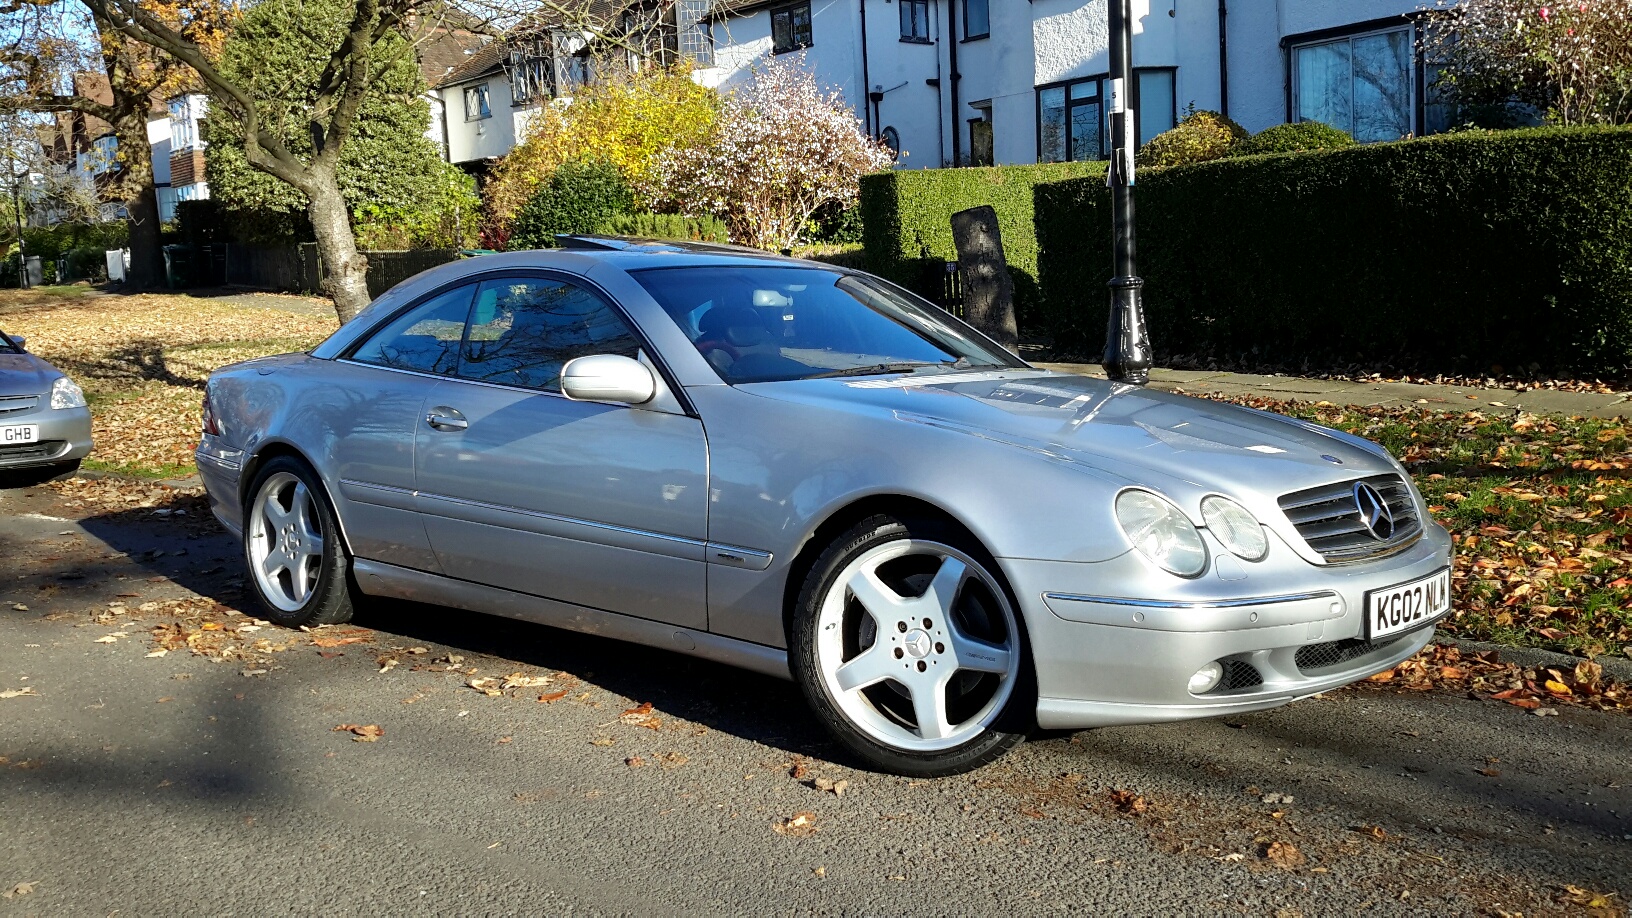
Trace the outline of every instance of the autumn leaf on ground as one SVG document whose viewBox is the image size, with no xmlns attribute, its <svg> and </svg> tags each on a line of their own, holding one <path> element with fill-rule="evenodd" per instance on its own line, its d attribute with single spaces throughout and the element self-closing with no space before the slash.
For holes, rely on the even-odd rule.
<svg viewBox="0 0 1632 918">
<path fill-rule="evenodd" d="M 531 676 L 518 672 L 504 677 L 501 688 L 505 690 L 516 688 L 531 688 L 540 687 L 550 684 L 553 680 L 548 676 Z"/>
<path fill-rule="evenodd" d="M 816 817 L 814 813 L 809 811 L 802 811 L 790 817 L 779 818 L 772 825 L 773 830 L 779 834 L 798 837 L 807 836 L 816 833 Z"/>
<path fill-rule="evenodd" d="M 1560 888 L 1564 891 L 1564 898 L 1570 903 L 1590 909 L 1609 909 L 1614 907 L 1614 901 L 1617 897 L 1616 893 L 1602 893 L 1596 892 L 1572 885 L 1566 885 Z"/>
<path fill-rule="evenodd" d="M 560 700 L 568 694 L 568 690 L 561 690 L 556 692 L 543 694 L 537 697 L 538 702 L 552 704 L 556 701 Z"/>
<path fill-rule="evenodd" d="M 636 768 L 644 766 L 645 762 L 639 755 L 629 757 L 624 760 L 624 764 L 631 768 Z"/>
<path fill-rule="evenodd" d="M 689 762 L 689 757 L 683 754 L 676 752 L 658 754 L 656 758 L 663 769 L 671 769 L 679 767 Z"/>
<path fill-rule="evenodd" d="M 29 696 L 33 696 L 37 697 L 39 694 L 33 686 L 28 686 L 21 689 L 14 689 L 0 690 L 0 699 L 6 699 Z"/>
<path fill-rule="evenodd" d="M 503 693 L 500 680 L 494 677 L 481 677 L 468 679 L 465 685 L 490 697 L 500 697 Z"/>
<path fill-rule="evenodd" d="M 375 742 L 384 734 L 383 728 L 373 724 L 365 725 L 343 724 L 335 727 L 333 732 L 348 732 L 353 734 L 353 740 L 357 742 Z"/>
<path fill-rule="evenodd" d="M 331 648 L 346 645 L 364 642 L 366 638 L 358 636 L 331 638 L 319 637 L 313 638 L 312 645 L 323 648 Z M 206 623 L 206 628 L 213 623 Z"/>
<path fill-rule="evenodd" d="M 1108 795 L 1112 804 L 1122 813 L 1134 815 L 1141 815 L 1147 812 L 1149 805 L 1147 799 L 1132 791 L 1123 789 L 1112 789 Z"/>
<path fill-rule="evenodd" d="M 817 777 L 806 784 L 817 791 L 831 793 L 835 796 L 842 796 L 848 788 L 848 780 L 835 781 L 830 779 Z"/>
<path fill-rule="evenodd" d="M 388 654 L 377 656 L 376 663 L 379 667 L 378 672 L 382 674 L 388 672 L 400 664 L 400 662 L 394 655 Z"/>
<path fill-rule="evenodd" d="M 789 769 L 789 774 L 794 780 L 802 781 L 807 777 L 808 769 L 805 763 L 801 761 L 795 760 Z"/>
<path fill-rule="evenodd" d="M 1388 837 L 1388 833 L 1380 826 L 1364 824 L 1359 826 L 1353 827 L 1355 831 L 1359 832 L 1373 838 L 1378 841 L 1386 841 Z"/>
<path fill-rule="evenodd" d="M 655 730 L 661 726 L 661 720 L 651 715 L 654 706 L 650 702 L 646 702 L 626 710 L 620 714 L 620 721 L 626 724 L 643 727 Z"/>
<path fill-rule="evenodd" d="M 1305 857 L 1293 844 L 1282 842 L 1273 842 L 1264 847 L 1262 854 L 1263 858 L 1278 867 L 1285 869 L 1292 869 L 1302 865 L 1307 861 Z"/>
<path fill-rule="evenodd" d="M 19 897 L 25 896 L 31 894 L 40 881 L 28 881 L 26 882 L 18 883 L 2 894 L 0 896 L 8 900 Z"/>
</svg>

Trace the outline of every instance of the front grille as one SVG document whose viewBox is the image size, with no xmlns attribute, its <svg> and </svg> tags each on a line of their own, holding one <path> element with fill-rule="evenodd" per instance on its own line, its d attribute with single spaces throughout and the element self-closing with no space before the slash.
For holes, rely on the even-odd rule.
<svg viewBox="0 0 1632 918">
<path fill-rule="evenodd" d="M 0 396 L 0 415 L 33 409 L 39 405 L 39 397 L 34 395 L 26 396 Z"/>
<path fill-rule="evenodd" d="M 1412 543 L 1421 535 L 1422 527 L 1409 484 L 1397 474 L 1387 474 L 1322 486 L 1281 496 L 1280 507 L 1307 543 L 1328 562 L 1337 563 L 1366 560 L 1390 554 Z M 1388 539 L 1378 539 L 1366 526 L 1356 501 L 1355 488 L 1361 481 L 1375 488 L 1393 514 L 1394 530 Z"/>
<path fill-rule="evenodd" d="M 42 440 L 34 443 L 0 446 L 0 462 L 21 461 L 36 459 L 50 459 L 62 452 L 67 441 L 55 440 Z"/>
<path fill-rule="evenodd" d="M 1299 648 L 1295 655 L 1295 662 L 1300 672 L 1306 675 L 1339 667 L 1389 645 L 1401 638 L 1394 636 L 1380 643 L 1354 638 L 1308 645 Z"/>
<path fill-rule="evenodd" d="M 1218 692 L 1231 692 L 1263 685 L 1263 677 L 1255 667 L 1243 660 L 1228 660 L 1223 662 L 1223 674 L 1218 685 L 1213 691 Z"/>
</svg>

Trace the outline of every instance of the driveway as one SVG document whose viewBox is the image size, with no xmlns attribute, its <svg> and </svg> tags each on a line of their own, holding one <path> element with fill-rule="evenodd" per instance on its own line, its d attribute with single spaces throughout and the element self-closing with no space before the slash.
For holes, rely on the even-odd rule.
<svg viewBox="0 0 1632 918">
<path fill-rule="evenodd" d="M 1568 707 L 1551 716 L 1449 693 L 1367 685 L 1240 718 L 1048 736 L 975 775 L 921 782 L 861 771 L 824 737 L 789 684 L 680 656 L 497 618 L 395 602 L 372 604 L 353 625 L 297 633 L 258 623 L 243 591 L 237 550 L 193 495 L 108 481 L 0 492 L 0 893 L 0 915 L 538 913 L 968 914 L 1065 913 L 1305 915 L 1625 913 L 1632 874 L 1632 719 Z"/>
</svg>

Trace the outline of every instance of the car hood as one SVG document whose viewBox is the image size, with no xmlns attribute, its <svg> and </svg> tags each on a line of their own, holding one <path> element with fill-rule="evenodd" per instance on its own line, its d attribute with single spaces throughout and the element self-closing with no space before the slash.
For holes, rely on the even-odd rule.
<svg viewBox="0 0 1632 918">
<path fill-rule="evenodd" d="M 1222 403 L 1080 376 L 1037 370 L 913 376 L 801 380 L 742 386 L 757 395 L 844 411 L 887 414 L 902 422 L 925 424 L 994 440 L 1080 464 L 1128 483 L 1163 488 L 1175 483 L 1240 498 L 1267 497 L 1395 469 L 1381 448 L 1348 435 L 1285 417 Z"/>
<path fill-rule="evenodd" d="M 49 393 L 54 380 L 63 374 L 50 364 L 32 354 L 0 353 L 0 396 L 31 395 L 45 395 Z"/>
</svg>

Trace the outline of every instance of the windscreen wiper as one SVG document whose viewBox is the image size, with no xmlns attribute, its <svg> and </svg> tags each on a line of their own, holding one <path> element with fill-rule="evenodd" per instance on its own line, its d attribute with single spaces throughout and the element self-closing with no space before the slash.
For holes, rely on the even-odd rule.
<svg viewBox="0 0 1632 918">
<path fill-rule="evenodd" d="M 828 371 L 805 377 L 810 379 L 819 378 L 876 375 L 904 372 L 910 372 L 920 368 L 944 366 L 944 364 L 925 362 L 897 362 L 875 364 Z"/>
</svg>

